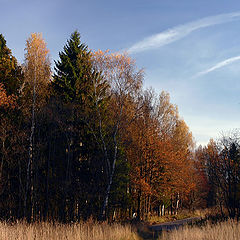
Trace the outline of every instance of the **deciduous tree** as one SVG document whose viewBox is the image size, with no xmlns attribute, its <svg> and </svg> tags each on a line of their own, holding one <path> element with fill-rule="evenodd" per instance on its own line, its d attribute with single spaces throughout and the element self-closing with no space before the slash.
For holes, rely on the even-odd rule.
<svg viewBox="0 0 240 240">
<path fill-rule="evenodd" d="M 32 210 L 33 198 L 34 185 L 33 180 L 33 174 L 34 170 L 36 171 L 37 166 L 34 161 L 35 147 L 35 141 L 36 115 L 40 110 L 46 102 L 47 94 L 47 88 L 50 82 L 50 76 L 51 72 L 49 56 L 49 51 L 46 46 L 46 44 L 42 37 L 42 35 L 37 33 L 33 33 L 26 41 L 26 49 L 24 69 L 24 82 L 23 91 L 24 95 L 23 104 L 22 108 L 29 117 L 31 122 L 31 128 L 29 140 L 29 157 L 27 165 L 27 173 L 25 193 L 24 202 L 24 215 L 30 219 Z M 31 206 L 28 209 L 28 215 L 27 212 L 27 206 Z"/>
<path fill-rule="evenodd" d="M 142 81 L 143 77 L 142 70 L 137 70 L 134 62 L 131 58 L 126 55 L 118 54 L 112 54 L 107 51 L 103 53 L 100 49 L 92 55 L 93 64 L 95 69 L 102 73 L 103 78 L 107 81 L 110 86 L 110 90 L 109 95 L 111 99 L 111 107 L 109 112 L 111 116 L 111 128 L 109 128 L 108 136 L 111 136 L 111 142 L 110 149 L 107 145 L 107 141 L 103 133 L 102 125 L 103 117 L 98 110 L 99 134 L 100 138 L 99 143 L 101 146 L 104 156 L 105 166 L 106 164 L 107 184 L 103 204 L 101 218 L 105 218 L 109 200 L 109 196 L 112 184 L 115 171 L 116 164 L 119 152 L 120 142 L 120 128 L 129 124 L 126 120 L 125 116 L 127 111 L 129 115 L 128 103 L 136 96 L 137 92 L 141 89 L 142 85 Z"/>
</svg>

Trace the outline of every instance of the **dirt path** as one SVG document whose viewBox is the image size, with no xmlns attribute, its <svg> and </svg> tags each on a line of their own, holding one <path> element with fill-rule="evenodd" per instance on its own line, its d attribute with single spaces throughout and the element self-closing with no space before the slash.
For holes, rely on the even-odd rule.
<svg viewBox="0 0 240 240">
<path fill-rule="evenodd" d="M 163 223 L 159 224 L 155 224 L 150 226 L 148 225 L 142 225 L 146 227 L 140 228 L 138 228 L 138 234 L 141 239 L 146 240 L 157 240 L 159 236 L 160 236 L 162 231 L 170 231 L 178 228 L 189 223 L 193 223 L 202 218 L 200 217 L 190 217 L 192 218 L 187 218 L 185 219 L 168 222 Z"/>
<path fill-rule="evenodd" d="M 194 222 L 201 219 L 200 217 L 193 217 L 191 218 L 184 219 L 182 220 L 178 220 L 170 222 L 168 222 L 160 224 L 153 225 L 149 227 L 152 231 L 156 231 L 156 232 L 164 230 L 170 230 L 177 229 L 181 226 L 185 225 L 189 223 Z"/>
</svg>

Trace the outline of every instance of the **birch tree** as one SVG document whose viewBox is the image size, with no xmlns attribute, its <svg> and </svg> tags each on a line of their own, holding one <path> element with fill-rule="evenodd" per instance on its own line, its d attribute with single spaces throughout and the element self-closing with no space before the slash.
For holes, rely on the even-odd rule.
<svg viewBox="0 0 240 240">
<path fill-rule="evenodd" d="M 126 55 L 122 54 L 114 53 L 112 54 L 107 51 L 103 53 L 100 49 L 92 55 L 93 63 L 94 66 L 97 71 L 102 73 L 103 78 L 109 83 L 110 87 L 109 95 L 111 104 L 112 105 L 108 107 L 111 113 L 111 122 L 112 126 L 110 132 L 108 133 L 112 140 L 112 144 L 110 148 L 107 144 L 106 136 L 103 133 L 102 125 L 103 117 L 97 105 L 96 106 L 98 112 L 99 130 L 99 136 L 98 141 L 101 146 L 103 153 L 106 166 L 107 182 L 106 190 L 104 195 L 102 211 L 101 212 L 101 217 L 103 220 L 106 216 L 106 210 L 108 206 L 109 201 L 109 197 L 114 175 L 115 171 L 116 163 L 118 155 L 118 151 L 120 144 L 120 138 L 119 134 L 121 127 L 126 127 L 129 123 L 125 117 L 127 111 L 129 115 L 128 109 L 128 103 L 136 96 L 138 91 L 141 90 L 143 78 L 143 71 L 136 68 L 135 63 L 131 58 Z"/>
<path fill-rule="evenodd" d="M 34 153 L 34 142 L 36 123 L 36 114 L 45 103 L 47 95 L 47 88 L 50 81 L 51 68 L 50 67 L 49 51 L 44 40 L 43 39 L 41 34 L 37 33 L 32 33 L 30 37 L 26 40 L 26 49 L 24 69 L 24 84 L 22 87 L 24 94 L 24 104 L 23 108 L 31 120 L 31 127 L 29 139 L 29 153 L 27 167 L 27 175 L 24 202 L 24 216 L 27 217 L 27 204 L 28 200 L 31 203 L 33 196 L 33 184 L 32 179 L 33 175 Z M 28 217 L 32 214 L 29 212 Z"/>
</svg>

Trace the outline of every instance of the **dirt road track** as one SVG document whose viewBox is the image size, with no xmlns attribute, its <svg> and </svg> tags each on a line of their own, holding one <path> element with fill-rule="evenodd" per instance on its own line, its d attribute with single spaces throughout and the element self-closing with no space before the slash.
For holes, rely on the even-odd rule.
<svg viewBox="0 0 240 240">
<path fill-rule="evenodd" d="M 153 225 L 149 227 L 152 231 L 156 231 L 169 230 L 177 229 L 181 226 L 185 225 L 192 222 L 192 223 L 196 221 L 202 219 L 199 217 L 191 217 L 193 218 L 189 218 L 181 220 L 177 220 L 172 222 L 168 222 L 160 224 Z"/>
</svg>

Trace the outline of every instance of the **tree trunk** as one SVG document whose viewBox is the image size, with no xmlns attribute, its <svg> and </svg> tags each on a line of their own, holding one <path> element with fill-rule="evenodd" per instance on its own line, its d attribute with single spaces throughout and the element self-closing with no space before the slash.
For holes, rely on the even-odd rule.
<svg viewBox="0 0 240 240">
<path fill-rule="evenodd" d="M 180 200 L 179 197 L 179 193 L 177 194 L 176 205 L 176 209 L 175 214 L 177 215 L 178 214 L 179 204 Z"/>
<path fill-rule="evenodd" d="M 140 221 L 141 219 L 141 191 L 140 189 L 138 193 L 137 204 L 137 220 Z"/>
<path fill-rule="evenodd" d="M 32 111 L 31 128 L 31 132 L 29 142 L 29 156 L 27 168 L 27 176 L 25 193 L 24 202 L 24 216 L 26 219 L 27 215 L 27 201 L 29 192 L 30 190 L 30 200 L 31 198 L 31 189 L 33 188 L 30 188 L 32 173 L 33 156 L 34 150 L 34 141 L 35 123 L 35 114 L 36 96 L 36 63 L 35 65 L 34 74 L 33 93 L 33 100 Z M 29 215 L 28 218 L 30 218 Z M 35 60 L 36 62 L 36 59 Z"/>
<path fill-rule="evenodd" d="M 161 216 L 164 216 L 165 214 L 165 207 L 164 203 L 161 207 Z"/>
<path fill-rule="evenodd" d="M 113 178 L 115 170 L 116 161 L 117 155 L 117 145 L 115 145 L 115 149 L 114 158 L 112 166 L 112 171 L 111 171 L 108 184 L 105 196 L 104 201 L 103 207 L 101 215 L 101 219 L 104 220 L 106 219 L 106 209 L 108 205 L 110 192 Z"/>
</svg>

